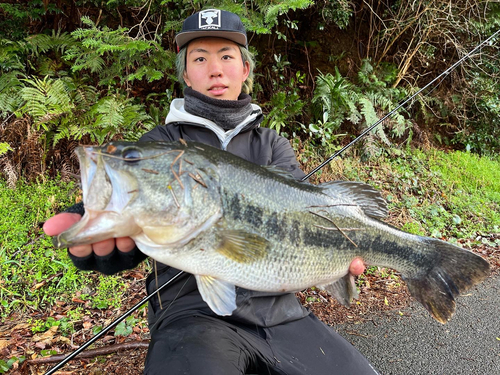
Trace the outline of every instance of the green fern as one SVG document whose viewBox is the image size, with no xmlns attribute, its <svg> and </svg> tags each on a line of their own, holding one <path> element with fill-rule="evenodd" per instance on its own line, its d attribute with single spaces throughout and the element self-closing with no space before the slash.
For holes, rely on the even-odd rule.
<svg viewBox="0 0 500 375">
<path fill-rule="evenodd" d="M 19 74 L 15 71 L 11 71 L 0 75 L 0 118 L 4 118 L 19 109 L 23 102 L 23 100 L 20 94 L 20 90 L 22 86 L 22 81 L 18 78 Z"/>
<path fill-rule="evenodd" d="M 149 82 L 156 81 L 164 77 L 164 72 L 173 71 L 175 56 L 173 52 L 164 50 L 160 43 L 154 40 L 137 39 L 129 36 L 129 29 L 121 27 L 115 30 L 105 27 L 99 28 L 87 17 L 82 17 L 82 22 L 87 28 L 78 29 L 71 33 L 72 37 L 82 42 L 74 45 L 65 52 L 64 59 L 74 62 L 71 68 L 73 72 L 86 71 L 99 76 L 99 86 L 106 86 L 119 84 L 126 85 L 131 81 L 145 79 Z"/>
<path fill-rule="evenodd" d="M 345 121 L 350 122 L 355 125 L 362 131 L 379 120 L 379 113 L 387 113 L 397 106 L 398 102 L 407 94 L 405 90 L 387 87 L 397 75 L 397 71 L 393 66 L 383 65 L 374 69 L 369 60 L 364 60 L 357 76 L 358 84 L 354 84 L 341 75 L 336 66 L 334 75 L 330 73 L 325 74 L 321 73 L 316 77 L 316 87 L 313 98 L 313 121 L 310 125 L 311 135 L 319 139 L 324 144 L 336 138 L 334 135 Z M 373 133 L 366 141 L 364 146 L 366 155 L 376 155 L 379 148 L 376 142 L 376 138 L 386 144 L 391 144 L 384 127 L 389 127 L 394 135 L 401 136 L 408 128 L 410 123 L 406 120 L 402 114 L 397 114 L 374 129 Z"/>
<path fill-rule="evenodd" d="M 20 91 L 20 95 L 25 102 L 24 106 L 19 110 L 20 114 L 28 114 L 34 118 L 38 126 L 42 126 L 47 130 L 49 129 L 42 124 L 49 122 L 53 119 L 72 111 L 74 108 L 69 92 L 68 86 L 60 79 L 56 80 L 46 77 L 42 80 L 34 77 L 32 78 L 23 80 L 28 86 L 23 87 Z"/>
</svg>

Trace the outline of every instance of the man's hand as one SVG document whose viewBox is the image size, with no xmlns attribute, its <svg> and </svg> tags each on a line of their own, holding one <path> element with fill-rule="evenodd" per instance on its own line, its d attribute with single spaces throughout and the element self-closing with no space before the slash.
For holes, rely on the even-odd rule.
<svg viewBox="0 0 500 375">
<path fill-rule="evenodd" d="M 360 258 L 355 258 L 351 263 L 349 269 L 349 271 L 352 275 L 357 276 L 361 274 L 365 271 L 365 265 L 362 259 Z"/>
<path fill-rule="evenodd" d="M 69 248 L 69 252 L 76 257 L 84 257 L 89 255 L 93 252 L 99 256 L 104 256 L 109 254 L 114 250 L 115 246 L 122 252 L 130 252 L 135 246 L 135 242 L 129 237 L 123 237 L 121 238 L 113 238 L 98 242 L 93 244 L 77 246 Z M 81 215 L 74 213 L 61 213 L 49 219 L 44 223 L 43 227 L 44 233 L 50 236 L 55 236 L 70 228 L 73 225 L 81 219 Z"/>
</svg>

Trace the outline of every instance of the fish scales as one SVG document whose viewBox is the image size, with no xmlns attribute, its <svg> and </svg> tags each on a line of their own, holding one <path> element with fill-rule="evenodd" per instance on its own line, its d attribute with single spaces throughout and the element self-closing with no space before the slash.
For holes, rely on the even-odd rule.
<svg viewBox="0 0 500 375">
<path fill-rule="evenodd" d="M 78 148 L 82 172 L 82 187 L 86 213 L 80 222 L 54 239 L 54 245 L 61 247 L 94 242 L 111 237 L 131 236 L 140 250 L 156 260 L 195 275 L 202 297 L 215 312 L 221 315 L 230 315 L 235 308 L 235 286 L 261 291 L 276 292 L 293 292 L 312 286 L 322 286 L 345 305 L 358 293 L 347 270 L 354 257 L 361 257 L 367 264 L 395 268 L 407 282 L 410 291 L 438 321 L 444 323 L 450 319 L 455 309 L 455 298 L 485 278 L 489 272 L 489 265 L 483 258 L 461 248 L 436 239 L 408 234 L 382 222 L 387 213 L 386 205 L 379 192 L 362 182 L 336 181 L 316 186 L 296 181 L 289 175 L 274 168 L 258 166 L 230 154 L 205 145 L 193 143 L 136 143 L 114 142 L 106 146 Z"/>
</svg>

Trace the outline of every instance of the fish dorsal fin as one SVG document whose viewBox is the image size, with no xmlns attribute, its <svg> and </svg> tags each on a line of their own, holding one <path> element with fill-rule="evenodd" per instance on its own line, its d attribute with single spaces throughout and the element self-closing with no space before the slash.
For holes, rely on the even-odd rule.
<svg viewBox="0 0 500 375">
<path fill-rule="evenodd" d="M 195 275 L 198 288 L 203 299 L 216 314 L 224 316 L 231 315 L 236 308 L 236 298 L 235 285 L 215 278 L 211 276 Z"/>
<path fill-rule="evenodd" d="M 366 215 L 374 218 L 383 219 L 387 217 L 388 213 L 387 204 L 378 190 L 367 184 L 353 181 L 331 181 L 319 185 L 325 194 L 338 199 L 340 197 L 347 200 L 351 200 L 361 208 Z"/>
<path fill-rule="evenodd" d="M 291 173 L 276 166 L 272 165 L 262 165 L 261 167 L 269 171 L 282 177 L 290 179 L 294 181 L 296 181 L 296 179 Z"/>
<path fill-rule="evenodd" d="M 267 250 L 269 245 L 269 241 L 255 234 L 240 230 L 225 230 L 220 233 L 221 241 L 219 245 L 215 250 L 228 258 L 238 263 L 249 263 L 261 259 L 267 254 Z"/>
<path fill-rule="evenodd" d="M 353 298 L 356 299 L 358 296 L 358 292 L 355 283 L 353 275 L 349 273 L 340 279 L 330 284 L 318 287 L 327 291 L 344 306 L 349 306 Z"/>
</svg>

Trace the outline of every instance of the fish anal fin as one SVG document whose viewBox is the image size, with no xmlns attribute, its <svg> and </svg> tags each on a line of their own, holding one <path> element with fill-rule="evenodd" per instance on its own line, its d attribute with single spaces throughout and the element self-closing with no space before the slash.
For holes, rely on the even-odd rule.
<svg viewBox="0 0 500 375">
<path fill-rule="evenodd" d="M 216 314 L 224 316 L 231 315 L 236 308 L 236 298 L 235 285 L 218 279 L 211 276 L 203 275 L 195 275 L 199 291 L 203 299 Z"/>
<path fill-rule="evenodd" d="M 228 258 L 238 263 L 249 263 L 263 258 L 267 253 L 269 244 L 268 240 L 255 234 L 240 230 L 225 230 L 220 233 L 221 240 L 219 245 L 216 249 L 216 251 Z"/>
<path fill-rule="evenodd" d="M 324 289 L 328 292 L 344 306 L 350 306 L 352 299 L 357 299 L 359 294 L 355 284 L 354 276 L 349 273 L 343 277 L 330 284 L 320 286 L 320 289 Z"/>
</svg>

